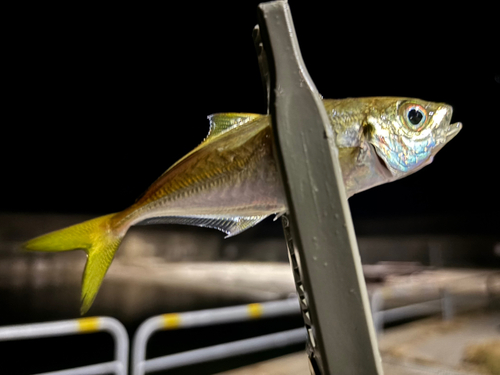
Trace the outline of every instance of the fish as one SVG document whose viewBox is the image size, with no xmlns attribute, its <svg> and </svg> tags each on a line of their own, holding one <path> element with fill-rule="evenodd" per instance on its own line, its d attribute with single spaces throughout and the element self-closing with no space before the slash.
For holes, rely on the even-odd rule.
<svg viewBox="0 0 500 375">
<path fill-rule="evenodd" d="M 159 177 L 135 203 L 122 211 L 103 216 L 31 239 L 22 246 L 27 250 L 53 252 L 81 249 L 87 253 L 87 260 L 83 274 L 80 311 L 82 315 L 88 311 L 94 301 L 108 269 L 123 238 L 131 226 L 160 223 L 183 224 L 217 229 L 225 233 L 227 237 L 234 236 L 255 225 L 270 215 L 278 217 L 287 211 L 286 200 L 273 149 L 273 134 L 270 115 L 247 113 L 220 113 L 209 116 L 209 133 L 202 143 L 174 164 Z M 369 188 L 408 176 L 431 163 L 436 153 L 460 131 L 462 123 L 451 124 L 452 107 L 446 104 L 430 102 L 418 99 L 394 97 L 373 97 L 369 98 L 324 99 L 323 103 L 332 127 L 339 158 L 347 198 Z"/>
</svg>

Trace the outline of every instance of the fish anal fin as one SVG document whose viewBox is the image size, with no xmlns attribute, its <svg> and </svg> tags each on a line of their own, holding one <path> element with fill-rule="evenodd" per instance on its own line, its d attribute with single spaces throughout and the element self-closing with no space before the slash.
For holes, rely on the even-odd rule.
<svg viewBox="0 0 500 375">
<path fill-rule="evenodd" d="M 228 231 L 224 233 L 226 233 L 225 239 L 236 235 L 254 226 L 267 217 L 269 215 L 261 215 L 263 216 L 258 216 L 238 217 L 234 218 L 231 225 L 228 226 Z"/>
<path fill-rule="evenodd" d="M 139 225 L 158 224 L 178 224 L 212 228 L 224 232 L 227 236 L 224 238 L 228 238 L 238 234 L 254 226 L 267 217 L 269 215 L 245 216 L 234 216 L 200 215 L 198 216 L 175 216 L 157 217 L 145 220 L 139 223 Z"/>
</svg>

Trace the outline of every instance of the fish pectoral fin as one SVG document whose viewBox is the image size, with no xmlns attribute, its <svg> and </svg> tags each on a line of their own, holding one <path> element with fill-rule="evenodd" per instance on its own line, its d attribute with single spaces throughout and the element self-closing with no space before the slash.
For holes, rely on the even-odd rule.
<svg viewBox="0 0 500 375">
<path fill-rule="evenodd" d="M 139 225 L 156 224 L 178 224 L 212 228 L 223 232 L 228 235 L 224 238 L 228 238 L 238 234 L 254 226 L 265 218 L 270 215 L 250 216 L 229 216 L 207 215 L 200 215 L 198 216 L 179 216 L 157 217 L 145 220 L 137 224 Z"/>
</svg>

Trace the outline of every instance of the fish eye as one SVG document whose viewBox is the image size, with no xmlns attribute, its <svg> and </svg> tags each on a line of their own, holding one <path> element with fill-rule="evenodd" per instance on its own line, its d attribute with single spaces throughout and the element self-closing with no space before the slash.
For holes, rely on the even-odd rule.
<svg viewBox="0 0 500 375">
<path fill-rule="evenodd" d="M 419 125 L 424 117 L 424 115 L 420 110 L 413 108 L 408 112 L 407 118 L 408 117 L 409 122 L 414 125 Z"/>
<path fill-rule="evenodd" d="M 400 114 L 403 119 L 405 124 L 410 130 L 419 132 L 426 124 L 428 119 L 427 112 L 424 107 L 415 103 L 405 103 L 400 110 L 401 110 Z"/>
</svg>

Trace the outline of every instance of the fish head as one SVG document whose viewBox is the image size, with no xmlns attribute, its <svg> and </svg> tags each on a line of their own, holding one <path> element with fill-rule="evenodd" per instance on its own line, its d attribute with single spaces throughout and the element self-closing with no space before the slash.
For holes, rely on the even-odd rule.
<svg viewBox="0 0 500 375">
<path fill-rule="evenodd" d="M 378 98 L 370 105 L 366 119 L 365 134 L 369 143 L 374 146 L 377 156 L 382 160 L 394 179 L 400 178 L 415 172 L 432 162 L 434 155 L 461 130 L 462 124 L 458 123 L 450 124 L 453 111 L 451 106 L 446 104 L 429 102 L 417 99 L 401 98 Z"/>
</svg>

